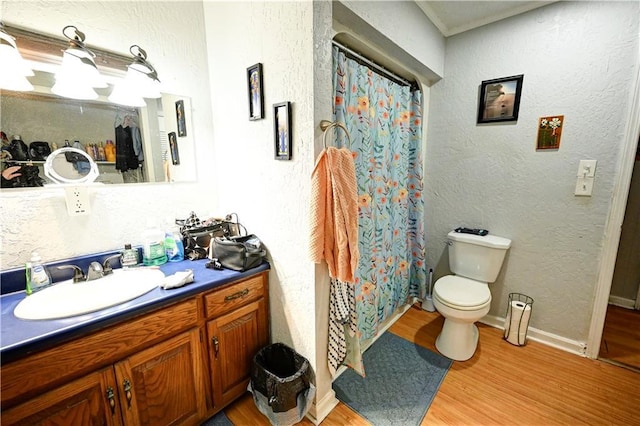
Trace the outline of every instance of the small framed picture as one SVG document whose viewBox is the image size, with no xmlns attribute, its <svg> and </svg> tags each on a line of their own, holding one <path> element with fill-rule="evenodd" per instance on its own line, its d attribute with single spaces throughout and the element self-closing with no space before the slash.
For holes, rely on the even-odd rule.
<svg viewBox="0 0 640 426">
<path fill-rule="evenodd" d="M 249 120 L 258 120 L 264 118 L 264 106 L 263 87 L 262 66 L 261 62 L 247 68 L 248 91 L 249 97 Z"/>
<path fill-rule="evenodd" d="M 555 150 L 559 149 L 562 130 L 564 123 L 564 115 L 556 115 L 558 116 L 539 117 L 537 143 L 536 150 L 546 150 L 548 149 Z"/>
<path fill-rule="evenodd" d="M 184 137 L 187 135 L 186 126 L 184 106 L 184 100 L 179 100 L 175 102 L 176 108 L 176 114 L 178 134 L 179 137 Z"/>
<path fill-rule="evenodd" d="M 483 81 L 480 88 L 480 93 L 477 123 L 486 123 L 512 121 L 517 121 L 524 74 L 514 76 Z"/>
<path fill-rule="evenodd" d="M 179 165 L 180 163 L 176 133 L 171 131 L 168 135 L 171 155 L 173 165 Z"/>
<path fill-rule="evenodd" d="M 283 102 L 273 105 L 275 152 L 275 159 L 282 160 L 290 160 L 291 158 L 292 143 L 291 106 L 291 102 Z"/>
</svg>

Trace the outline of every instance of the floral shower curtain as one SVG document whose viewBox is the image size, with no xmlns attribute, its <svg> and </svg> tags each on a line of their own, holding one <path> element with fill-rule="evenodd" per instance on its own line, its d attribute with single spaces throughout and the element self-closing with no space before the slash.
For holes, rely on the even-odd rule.
<svg viewBox="0 0 640 426">
<path fill-rule="evenodd" d="M 344 124 L 348 130 L 351 141 L 350 146 L 355 162 L 359 201 L 359 244 L 360 260 L 355 277 L 355 310 L 352 314 L 351 326 L 345 325 L 347 348 L 346 364 L 364 376 L 362 352 L 377 334 L 381 323 L 414 296 L 424 297 L 426 277 L 424 238 L 423 166 L 422 159 L 422 95 L 420 91 L 394 82 L 352 59 L 333 46 L 334 120 Z M 336 146 L 346 146 L 347 141 L 344 132 L 336 132 Z"/>
</svg>

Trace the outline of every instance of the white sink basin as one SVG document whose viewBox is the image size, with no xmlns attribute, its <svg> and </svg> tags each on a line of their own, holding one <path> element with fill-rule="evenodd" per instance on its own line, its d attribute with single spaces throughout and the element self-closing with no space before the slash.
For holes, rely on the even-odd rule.
<svg viewBox="0 0 640 426">
<path fill-rule="evenodd" d="M 74 284 L 71 280 L 61 282 L 28 296 L 17 305 L 14 311 L 15 316 L 22 319 L 33 320 L 55 319 L 69 317 L 88 313 L 123 303 L 136 298 L 156 288 L 165 277 L 163 272 L 158 269 L 138 268 L 134 269 L 118 269 L 113 271 L 114 273 L 99 279 Z"/>
</svg>

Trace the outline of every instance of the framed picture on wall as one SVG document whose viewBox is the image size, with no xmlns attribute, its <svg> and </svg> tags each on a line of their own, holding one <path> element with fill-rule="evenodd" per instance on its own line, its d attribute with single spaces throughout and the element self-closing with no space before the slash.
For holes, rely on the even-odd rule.
<svg viewBox="0 0 640 426">
<path fill-rule="evenodd" d="M 480 87 L 479 105 L 478 110 L 477 123 L 489 123 L 496 122 L 517 121 L 524 74 L 514 76 L 483 81 Z"/>
<path fill-rule="evenodd" d="M 548 149 L 555 150 L 559 149 L 561 136 L 564 124 L 564 115 L 558 115 L 554 116 L 540 117 L 538 127 L 537 143 L 536 150 L 543 150 Z"/>
<path fill-rule="evenodd" d="M 275 159 L 282 160 L 291 160 L 291 155 L 292 145 L 291 106 L 291 102 L 281 102 L 283 103 L 274 104 L 273 107 L 274 125 Z"/>
<path fill-rule="evenodd" d="M 180 163 L 178 147 L 177 139 L 176 134 L 175 132 L 170 132 L 168 135 L 169 141 L 169 145 L 171 154 L 172 162 L 173 165 L 179 165 Z"/>
<path fill-rule="evenodd" d="M 176 108 L 176 115 L 178 134 L 179 137 L 183 137 L 187 135 L 186 128 L 185 114 L 184 107 L 184 100 L 179 100 L 175 102 Z"/>
<path fill-rule="evenodd" d="M 264 106 L 263 87 L 262 66 L 261 62 L 247 68 L 248 91 L 249 97 L 249 120 L 258 120 L 264 118 Z"/>
</svg>

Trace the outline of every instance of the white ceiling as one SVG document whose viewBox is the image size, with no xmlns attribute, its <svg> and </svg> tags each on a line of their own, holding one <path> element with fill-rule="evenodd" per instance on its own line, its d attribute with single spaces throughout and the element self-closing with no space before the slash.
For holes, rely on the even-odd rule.
<svg viewBox="0 0 640 426">
<path fill-rule="evenodd" d="M 556 1 L 432 1 L 414 0 L 445 37 L 453 35 L 484 25 L 526 12 L 555 2 Z"/>
</svg>

